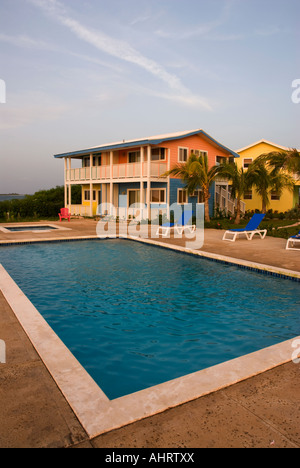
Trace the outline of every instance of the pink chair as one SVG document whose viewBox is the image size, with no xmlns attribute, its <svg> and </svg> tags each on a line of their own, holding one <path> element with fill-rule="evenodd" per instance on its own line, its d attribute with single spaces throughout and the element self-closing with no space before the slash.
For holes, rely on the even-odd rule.
<svg viewBox="0 0 300 468">
<path fill-rule="evenodd" d="M 68 208 L 61 208 L 59 215 L 60 221 L 61 223 L 62 219 L 68 219 L 69 223 L 70 221 L 70 213 Z"/>
</svg>

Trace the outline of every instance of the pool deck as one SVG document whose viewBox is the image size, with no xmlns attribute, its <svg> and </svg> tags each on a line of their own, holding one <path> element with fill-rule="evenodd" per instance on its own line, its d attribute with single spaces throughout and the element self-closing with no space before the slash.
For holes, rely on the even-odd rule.
<svg viewBox="0 0 300 468">
<path fill-rule="evenodd" d="M 118 448 L 165 448 L 240 447 L 300 448 L 300 412 L 299 408 L 300 364 L 289 362 L 243 381 L 166 411 L 93 438 L 89 437 L 34 348 L 5 298 L 0 291 L 0 339 L 6 342 L 7 364 L 0 364 L 0 448 L 43 447 Z M 218 256 L 224 256 L 267 265 L 277 268 L 300 272 L 300 252 L 285 250 L 286 240 L 274 238 L 239 240 L 234 243 L 222 241 L 223 231 L 207 230 L 202 251 Z M 61 224 L 72 231 L 59 230 L 47 233 L 0 233 L 0 243 L 96 237 L 96 222 L 92 220 L 72 220 Z M 159 239 L 160 242 L 179 247 L 184 246 L 184 239 Z M 236 285 L 232 285 L 231 290 L 233 294 Z"/>
</svg>

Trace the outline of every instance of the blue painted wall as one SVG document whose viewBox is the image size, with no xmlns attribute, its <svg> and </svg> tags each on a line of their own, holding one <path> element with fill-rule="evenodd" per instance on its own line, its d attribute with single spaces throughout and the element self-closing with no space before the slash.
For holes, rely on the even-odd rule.
<svg viewBox="0 0 300 468">
<path fill-rule="evenodd" d="M 186 186 L 185 185 L 181 180 L 177 179 L 171 179 L 170 182 L 170 205 L 174 204 L 173 203 L 177 204 L 177 192 L 179 188 L 183 188 Z M 209 204 L 210 216 L 213 216 L 214 212 L 214 202 L 215 184 L 212 184 L 211 188 L 210 189 L 211 199 L 210 197 Z M 190 197 L 189 196 L 188 201 L 192 206 L 193 212 L 195 215 L 196 211 L 197 197 Z"/>
</svg>

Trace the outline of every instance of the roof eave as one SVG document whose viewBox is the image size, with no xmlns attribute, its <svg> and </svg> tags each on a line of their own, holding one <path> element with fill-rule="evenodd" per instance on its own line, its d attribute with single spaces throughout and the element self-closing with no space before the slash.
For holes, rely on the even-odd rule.
<svg viewBox="0 0 300 468">
<path fill-rule="evenodd" d="M 226 152 L 230 154 L 235 158 L 240 158 L 240 155 L 221 144 L 201 129 L 192 131 L 181 134 L 171 135 L 162 135 L 161 138 L 158 136 L 153 138 L 151 137 L 147 139 L 140 140 L 136 140 L 113 144 L 110 144 L 97 147 L 89 148 L 83 150 L 58 154 L 54 155 L 54 158 L 79 157 L 93 153 L 101 152 L 110 150 L 111 151 L 119 149 L 131 148 L 135 147 L 151 145 L 158 145 L 164 142 L 178 140 L 199 134 L 207 138 L 217 146 Z"/>
</svg>

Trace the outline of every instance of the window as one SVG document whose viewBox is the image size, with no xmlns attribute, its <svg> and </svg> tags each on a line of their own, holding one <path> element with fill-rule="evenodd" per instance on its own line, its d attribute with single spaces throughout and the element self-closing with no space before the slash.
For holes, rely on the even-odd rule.
<svg viewBox="0 0 300 468">
<path fill-rule="evenodd" d="M 178 204 L 184 204 L 188 203 L 188 194 L 186 189 L 178 189 L 178 195 L 177 200 Z"/>
<path fill-rule="evenodd" d="M 196 197 L 197 199 L 197 203 L 203 203 L 204 201 L 204 196 L 203 191 L 199 189 L 200 190 L 196 190 L 191 196 L 192 197 Z"/>
<path fill-rule="evenodd" d="M 130 152 L 128 153 L 129 163 L 136 163 L 140 162 L 140 151 L 135 151 L 137 152 Z"/>
<path fill-rule="evenodd" d="M 179 162 L 187 162 L 188 158 L 188 148 L 184 148 L 180 147 L 178 149 L 178 158 Z"/>
<path fill-rule="evenodd" d="M 90 190 L 84 190 L 84 201 L 90 201 Z M 96 192 L 97 191 L 93 190 L 93 201 L 96 201 Z"/>
<path fill-rule="evenodd" d="M 165 203 L 166 199 L 166 190 L 164 189 L 151 189 L 151 193 L 150 198 L 151 203 L 158 203 L 162 204 Z"/>
<path fill-rule="evenodd" d="M 277 193 L 279 192 L 273 191 L 271 193 L 271 200 L 275 200 L 279 201 L 280 199 L 280 195 Z"/>
<path fill-rule="evenodd" d="M 152 148 L 151 153 L 151 159 L 152 161 L 156 161 L 165 160 L 165 148 Z"/>
<path fill-rule="evenodd" d="M 83 158 L 82 162 L 82 166 L 83 168 L 88 167 L 90 167 L 90 157 L 87 157 Z"/>
<path fill-rule="evenodd" d="M 140 203 L 140 190 L 133 190 L 129 189 L 128 192 L 128 205 L 129 207 L 133 205 L 133 204 Z"/>
<path fill-rule="evenodd" d="M 246 169 L 252 164 L 253 160 L 254 159 L 244 159 L 243 161 L 243 165 L 244 169 Z"/>
<path fill-rule="evenodd" d="M 192 153 L 198 157 L 202 156 L 205 157 L 203 156 L 208 156 L 208 152 L 206 151 L 204 151 L 196 149 L 192 149 L 191 152 Z"/>
<path fill-rule="evenodd" d="M 93 158 L 93 165 L 94 167 L 101 166 L 101 154 L 97 155 L 94 155 Z"/>
<path fill-rule="evenodd" d="M 249 191 L 245 191 L 244 196 L 244 200 L 252 200 L 252 190 L 247 190 Z"/>
<path fill-rule="evenodd" d="M 216 156 L 216 165 L 225 164 L 228 162 L 227 158 L 219 156 Z"/>
</svg>

